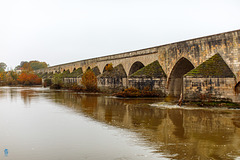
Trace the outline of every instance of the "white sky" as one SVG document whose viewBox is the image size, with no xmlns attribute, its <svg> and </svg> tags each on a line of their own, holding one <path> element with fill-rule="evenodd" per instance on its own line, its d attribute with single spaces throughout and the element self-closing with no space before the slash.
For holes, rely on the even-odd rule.
<svg viewBox="0 0 240 160">
<path fill-rule="evenodd" d="M 9 67 L 13 68 L 22 61 L 27 61 L 34 60 L 45 61 L 52 66 L 53 65 L 113 54 L 155 46 L 218 33 L 240 29 L 240 0 L 0 0 L 0 62 L 5 62 Z"/>
</svg>

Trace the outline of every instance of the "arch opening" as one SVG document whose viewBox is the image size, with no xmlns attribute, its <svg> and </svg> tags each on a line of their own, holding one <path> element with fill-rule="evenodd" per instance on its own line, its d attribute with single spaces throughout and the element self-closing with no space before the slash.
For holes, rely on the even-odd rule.
<svg viewBox="0 0 240 160">
<path fill-rule="evenodd" d="M 129 74 L 130 75 L 134 73 L 145 66 L 144 65 L 142 62 L 138 61 L 134 63 L 133 64 L 130 69 Z"/>
<path fill-rule="evenodd" d="M 103 73 L 107 71 L 107 67 L 111 64 L 106 64 L 104 67 L 102 74 Z"/>
<path fill-rule="evenodd" d="M 238 94 L 240 93 L 240 81 L 235 85 L 234 90 L 237 95 Z"/>
<path fill-rule="evenodd" d="M 105 73 L 104 72 L 113 70 L 113 64 L 111 63 L 108 64 L 107 63 L 103 69 L 103 72 L 101 73 Z"/>
<path fill-rule="evenodd" d="M 193 69 L 194 69 L 194 67 L 192 63 L 187 59 L 183 57 L 176 63 L 171 72 L 169 77 L 168 84 L 168 89 L 169 95 L 176 97 L 179 97 L 183 90 L 183 75 L 187 73 Z"/>
</svg>

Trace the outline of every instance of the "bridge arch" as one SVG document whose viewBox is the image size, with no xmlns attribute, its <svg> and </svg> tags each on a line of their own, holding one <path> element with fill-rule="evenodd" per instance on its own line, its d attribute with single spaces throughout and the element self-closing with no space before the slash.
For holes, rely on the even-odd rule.
<svg viewBox="0 0 240 160">
<path fill-rule="evenodd" d="M 183 82 L 183 75 L 190 71 L 190 70 L 194 69 L 194 65 L 187 59 L 183 57 L 182 58 L 178 60 L 176 64 L 174 66 L 172 70 L 168 79 L 168 87 L 167 85 L 169 95 L 176 97 L 179 97 L 182 92 Z"/>
<path fill-rule="evenodd" d="M 107 67 L 110 67 L 110 65 L 113 69 L 113 64 L 112 63 L 108 63 L 104 66 L 103 70 L 102 74 L 103 73 L 106 71 Z"/>
<path fill-rule="evenodd" d="M 145 66 L 144 65 L 142 62 L 138 61 L 137 61 L 133 63 L 131 67 L 128 75 L 130 75 L 134 73 Z"/>
<path fill-rule="evenodd" d="M 237 95 L 238 94 L 240 93 L 240 81 L 235 85 L 234 90 Z"/>
</svg>

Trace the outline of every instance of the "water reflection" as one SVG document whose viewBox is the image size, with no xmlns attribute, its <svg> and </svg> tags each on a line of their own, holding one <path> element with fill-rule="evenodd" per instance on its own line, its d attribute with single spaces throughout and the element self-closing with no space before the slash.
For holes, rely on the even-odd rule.
<svg viewBox="0 0 240 160">
<path fill-rule="evenodd" d="M 212 109 L 190 108 L 176 108 L 162 107 L 157 105 L 151 106 L 148 104 L 156 103 L 162 100 L 160 99 L 118 99 L 111 97 L 94 94 L 79 94 L 67 91 L 50 91 L 47 89 L 15 88 L 3 89 L 5 88 L 0 88 L 0 100 L 6 98 L 9 94 L 11 100 L 13 100 L 20 96 L 25 105 L 31 104 L 33 100 L 42 97 L 49 99 L 55 103 L 63 105 L 92 119 L 108 125 L 129 130 L 135 133 L 139 136 L 143 143 L 146 146 L 153 149 L 156 154 L 162 154 L 174 159 L 227 159 L 231 160 L 240 156 L 240 110 L 234 110 Z"/>
<path fill-rule="evenodd" d="M 128 129 L 136 133 L 144 140 L 144 144 L 150 147 L 153 147 L 156 153 L 163 153 L 175 159 L 234 159 L 238 156 L 240 156 L 240 110 L 208 109 L 199 109 L 177 108 L 170 109 L 166 108 L 153 107 L 147 104 L 156 103 L 159 99 L 136 100 L 116 99 L 115 98 L 98 95 L 87 95 L 68 92 L 56 92 L 46 96 L 58 103 L 65 105 L 83 114 L 96 120 L 116 127 Z"/>
<path fill-rule="evenodd" d="M 32 99 L 40 96 L 42 92 L 43 94 L 44 92 L 44 90 L 33 89 L 32 87 L 0 87 L 0 99 L 5 99 L 9 94 L 11 101 L 12 101 L 16 100 L 19 95 L 19 92 L 24 103 L 25 104 L 30 104 Z"/>
</svg>

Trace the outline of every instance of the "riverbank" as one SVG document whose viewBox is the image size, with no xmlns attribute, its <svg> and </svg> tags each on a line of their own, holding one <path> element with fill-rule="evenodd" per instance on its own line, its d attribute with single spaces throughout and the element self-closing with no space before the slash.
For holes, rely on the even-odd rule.
<svg viewBox="0 0 240 160">
<path fill-rule="evenodd" d="M 111 94 L 111 93 L 101 91 L 98 89 L 92 90 L 88 90 L 82 86 L 77 85 L 72 84 L 74 85 L 65 85 L 60 87 L 58 86 L 53 85 L 50 87 L 48 87 L 52 90 L 56 90 L 54 89 L 61 90 L 66 90 L 75 92 L 86 93 L 86 94 L 90 93 L 106 95 L 110 96 L 114 96 L 117 98 L 129 98 L 133 99 L 138 98 L 136 99 L 149 98 L 162 98 L 167 102 L 173 102 L 177 104 L 178 102 L 177 98 L 174 98 L 170 96 L 166 96 L 165 94 L 160 93 L 156 91 L 151 91 L 147 88 L 143 89 L 145 90 L 140 90 L 132 87 L 116 93 Z M 207 108 L 223 108 L 236 109 L 240 109 L 240 103 L 237 103 L 229 101 L 217 100 L 219 101 L 214 100 L 210 101 L 188 101 L 184 100 L 181 106 L 191 106 Z M 40 87 L 43 85 L 21 85 L 17 84 L 19 85 L 10 85 L 12 86 L 5 85 L 0 87 L 2 87 L 6 86 L 7 87 Z"/>
<path fill-rule="evenodd" d="M 100 91 L 100 89 L 90 90 L 88 90 L 82 86 L 80 86 L 76 84 L 74 85 L 75 84 L 71 85 L 67 85 L 63 86 L 60 88 L 57 86 L 53 87 L 52 85 L 51 89 L 64 89 L 74 91 L 74 92 L 91 93 L 108 94 L 114 96 L 118 98 L 145 98 L 149 97 L 156 98 L 165 98 L 166 101 L 172 101 L 178 104 L 178 100 L 175 98 L 171 98 L 160 92 L 148 90 L 150 89 L 147 87 L 142 90 L 137 89 L 132 87 L 125 89 L 122 91 L 116 93 L 110 94 L 106 92 Z M 223 100 L 217 99 L 219 100 L 213 99 L 212 100 L 204 101 L 189 101 L 183 100 L 183 103 L 178 107 L 185 106 L 192 106 L 210 108 L 223 108 L 236 109 L 240 109 L 240 103 L 231 102 L 230 100 Z"/>
</svg>

